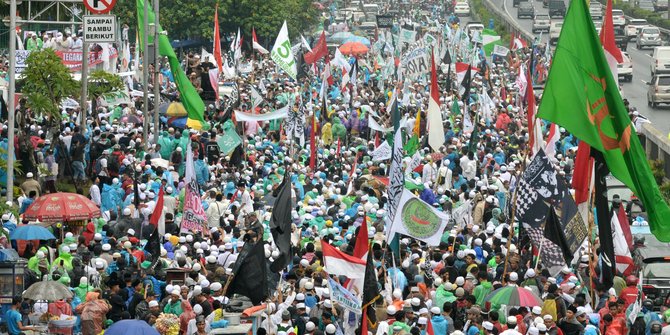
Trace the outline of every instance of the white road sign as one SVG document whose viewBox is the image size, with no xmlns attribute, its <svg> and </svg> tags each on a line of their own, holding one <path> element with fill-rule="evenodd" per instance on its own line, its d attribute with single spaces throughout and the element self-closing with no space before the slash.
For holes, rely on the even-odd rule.
<svg viewBox="0 0 670 335">
<path fill-rule="evenodd" d="M 91 43 L 114 42 L 116 39 L 116 17 L 113 15 L 85 15 L 83 19 L 84 22 L 83 27 L 83 35 L 82 37 L 85 42 Z"/>
</svg>

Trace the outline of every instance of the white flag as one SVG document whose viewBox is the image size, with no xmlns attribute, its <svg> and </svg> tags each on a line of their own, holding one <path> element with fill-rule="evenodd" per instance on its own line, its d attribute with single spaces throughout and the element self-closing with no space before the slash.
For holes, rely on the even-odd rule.
<svg viewBox="0 0 670 335">
<path fill-rule="evenodd" d="M 293 53 L 291 49 L 291 44 L 288 33 L 287 23 L 284 21 L 271 52 L 271 58 L 279 67 L 295 80 L 297 77 L 297 67 Z"/>
<path fill-rule="evenodd" d="M 391 232 L 385 236 L 387 236 L 387 242 L 392 241 L 394 237 L 393 230 L 392 230 L 397 208 L 404 189 L 404 175 L 402 169 L 402 129 L 399 127 L 394 136 L 393 154 L 389 172 L 389 187 L 387 188 L 388 208 L 387 206 L 388 214 L 385 218 L 386 231 Z"/>
<path fill-rule="evenodd" d="M 263 98 L 257 90 L 252 86 L 251 87 L 251 96 L 252 106 L 252 110 L 255 110 L 257 106 L 259 106 L 264 100 Z"/>
<path fill-rule="evenodd" d="M 447 213 L 438 210 L 417 197 L 408 190 L 404 189 L 396 209 L 392 224 L 389 231 L 389 235 L 393 236 L 397 233 L 415 238 L 424 242 L 429 246 L 439 246 L 443 231 L 449 221 L 450 217 Z"/>
<path fill-rule="evenodd" d="M 389 145 L 387 141 L 384 141 L 373 151 L 369 154 L 372 156 L 372 160 L 375 161 L 381 161 L 389 159 L 392 157 L 392 149 L 390 145 Z"/>
</svg>

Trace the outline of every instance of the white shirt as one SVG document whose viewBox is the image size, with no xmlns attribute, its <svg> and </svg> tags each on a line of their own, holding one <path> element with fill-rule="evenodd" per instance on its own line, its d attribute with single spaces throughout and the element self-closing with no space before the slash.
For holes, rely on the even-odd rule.
<svg viewBox="0 0 670 335">
<path fill-rule="evenodd" d="M 97 184 L 93 183 L 95 184 L 92 184 L 89 190 L 90 195 L 91 199 L 96 205 L 100 206 L 101 204 L 101 193 L 99 188 Z"/>
</svg>

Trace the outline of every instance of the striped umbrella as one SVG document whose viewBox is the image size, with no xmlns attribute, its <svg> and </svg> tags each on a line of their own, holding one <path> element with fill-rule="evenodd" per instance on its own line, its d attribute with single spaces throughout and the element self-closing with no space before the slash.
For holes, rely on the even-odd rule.
<svg viewBox="0 0 670 335">
<path fill-rule="evenodd" d="M 485 299 L 486 302 L 490 302 L 492 305 L 523 306 L 529 307 L 536 306 L 542 306 L 543 303 L 541 299 L 531 291 L 525 288 L 516 286 L 506 286 L 491 292 Z"/>
</svg>

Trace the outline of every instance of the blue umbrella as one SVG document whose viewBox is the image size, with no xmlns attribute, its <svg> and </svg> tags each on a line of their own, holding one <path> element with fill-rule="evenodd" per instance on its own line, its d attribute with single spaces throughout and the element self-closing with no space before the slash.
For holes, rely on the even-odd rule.
<svg viewBox="0 0 670 335">
<path fill-rule="evenodd" d="M 105 335 L 159 335 L 158 331 L 143 320 L 121 320 L 114 323 L 105 331 Z"/>
<path fill-rule="evenodd" d="M 341 43 L 347 39 L 356 36 L 350 32 L 338 32 L 328 37 L 327 40 L 332 41 L 340 42 Z"/>
<path fill-rule="evenodd" d="M 33 224 L 27 225 L 21 225 L 16 228 L 13 232 L 10 237 L 11 240 L 49 240 L 56 239 L 54 235 L 50 231 L 43 227 L 39 225 Z"/>
<path fill-rule="evenodd" d="M 0 261 L 5 262 L 9 262 L 16 261 L 20 258 L 19 257 L 18 253 L 13 249 L 0 249 Z"/>
<path fill-rule="evenodd" d="M 361 36 L 355 36 L 355 35 L 348 38 L 344 41 L 345 43 L 354 42 L 360 43 L 366 46 L 366 47 L 370 47 L 371 43 L 370 43 L 369 39 Z"/>
</svg>

